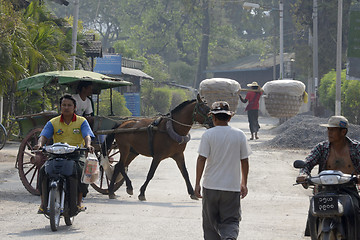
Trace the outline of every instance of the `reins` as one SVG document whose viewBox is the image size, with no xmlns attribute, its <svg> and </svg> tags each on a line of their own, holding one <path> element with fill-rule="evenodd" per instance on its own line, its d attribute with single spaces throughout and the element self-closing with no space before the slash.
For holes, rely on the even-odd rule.
<svg viewBox="0 0 360 240">
<path fill-rule="evenodd" d="M 197 113 L 201 116 L 206 120 L 207 116 L 203 114 L 203 113 L 199 111 L 199 105 L 204 104 L 205 103 L 201 103 L 197 102 L 194 108 L 192 115 L 192 122 L 193 123 L 189 124 L 182 123 L 172 118 L 172 116 L 168 117 L 164 117 L 164 118 L 172 121 L 180 125 L 187 127 L 192 127 L 192 126 L 195 121 L 195 117 Z"/>
<path fill-rule="evenodd" d="M 176 120 L 171 117 L 164 117 L 164 118 L 172 121 L 180 125 L 188 127 L 192 127 L 192 123 L 191 125 L 182 123 Z"/>
</svg>

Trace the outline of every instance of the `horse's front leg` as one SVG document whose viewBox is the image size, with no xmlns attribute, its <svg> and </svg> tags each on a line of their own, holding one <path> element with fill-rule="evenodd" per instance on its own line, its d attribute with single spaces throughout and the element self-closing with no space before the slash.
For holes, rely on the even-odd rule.
<svg viewBox="0 0 360 240">
<path fill-rule="evenodd" d="M 121 157 L 119 162 L 115 165 L 114 172 L 110 182 L 109 189 L 109 198 L 111 199 L 115 199 L 114 187 L 118 174 L 121 173 L 126 183 L 126 190 L 129 195 L 133 195 L 133 189 L 131 181 L 128 176 L 125 170 L 124 161 L 125 160 Z"/>
<path fill-rule="evenodd" d="M 153 177 L 156 170 L 161 160 L 153 158 L 148 174 L 145 182 L 141 187 L 140 189 L 140 193 L 138 197 L 138 199 L 142 201 L 146 201 L 145 192 L 148 184 Z"/>
<path fill-rule="evenodd" d="M 172 158 L 175 160 L 178 167 L 182 175 L 185 180 L 187 188 L 187 190 L 191 198 L 191 199 L 198 200 L 198 199 L 195 195 L 194 190 L 190 181 L 187 169 L 185 163 L 184 153 L 180 153 L 175 155 Z"/>
</svg>

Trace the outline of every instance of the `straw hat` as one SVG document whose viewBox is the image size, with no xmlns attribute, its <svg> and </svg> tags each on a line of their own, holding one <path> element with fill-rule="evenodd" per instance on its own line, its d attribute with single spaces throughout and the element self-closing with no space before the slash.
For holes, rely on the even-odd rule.
<svg viewBox="0 0 360 240">
<path fill-rule="evenodd" d="M 252 84 L 247 84 L 248 87 L 259 87 L 258 83 L 254 81 L 255 82 L 250 83 Z"/>
<path fill-rule="evenodd" d="M 333 127 L 344 128 L 348 128 L 348 121 L 345 117 L 341 116 L 333 116 L 328 120 L 328 124 L 320 124 L 320 126 L 327 127 Z"/>
</svg>

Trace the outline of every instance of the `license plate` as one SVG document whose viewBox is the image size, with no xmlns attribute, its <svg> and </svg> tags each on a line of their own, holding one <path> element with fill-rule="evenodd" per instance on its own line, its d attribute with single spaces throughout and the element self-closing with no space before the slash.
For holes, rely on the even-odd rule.
<svg viewBox="0 0 360 240">
<path fill-rule="evenodd" d="M 314 212 L 319 213 L 338 213 L 338 197 L 336 196 L 314 196 Z"/>
</svg>

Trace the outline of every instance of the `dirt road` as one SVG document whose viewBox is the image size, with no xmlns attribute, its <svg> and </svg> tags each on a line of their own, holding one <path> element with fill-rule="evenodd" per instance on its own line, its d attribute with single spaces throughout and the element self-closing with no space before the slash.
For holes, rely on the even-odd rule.
<svg viewBox="0 0 360 240">
<path fill-rule="evenodd" d="M 201 216 L 201 201 L 191 200 L 186 191 L 185 183 L 173 160 L 167 159 L 162 162 L 149 185 L 146 192 L 147 202 L 140 202 L 137 198 L 138 190 L 145 180 L 150 164 L 150 158 L 139 157 L 130 165 L 128 173 L 133 182 L 134 190 L 134 196 L 127 195 L 123 186 L 116 193 L 118 197 L 114 200 L 109 200 L 107 196 L 98 193 L 90 187 L 90 192 L 85 201 L 87 211 L 78 215 L 75 219 L 73 226 L 67 227 L 62 220 L 58 232 L 51 232 L 48 219 L 41 215 L 36 214 L 40 201 L 39 197 L 29 194 L 22 185 L 14 166 L 17 144 L 8 144 L 0 153 L 0 239 L 47 239 L 51 238 L 64 239 L 113 239 L 156 240 L 168 239 L 175 240 L 202 239 Z M 267 118 L 260 118 L 261 129 L 258 140 L 250 142 L 254 153 L 250 157 L 250 171 L 248 183 L 249 193 L 247 197 L 242 200 L 242 221 L 240 225 L 240 234 L 239 239 L 248 240 L 272 239 L 277 240 L 288 240 L 309 239 L 303 237 L 308 205 L 308 197 L 311 192 L 293 184 L 298 172 L 292 168 L 292 162 L 296 159 L 303 159 L 309 151 L 305 150 L 286 150 L 264 149 L 260 148 L 259 144 L 274 137 L 268 131 L 277 124 L 277 119 Z M 191 181 L 194 185 L 197 149 L 201 136 L 205 129 L 191 129 L 192 140 L 188 144 L 185 154 L 186 162 Z M 230 124 L 241 129 L 249 136 L 248 126 L 246 116 L 235 116 Z"/>
</svg>

